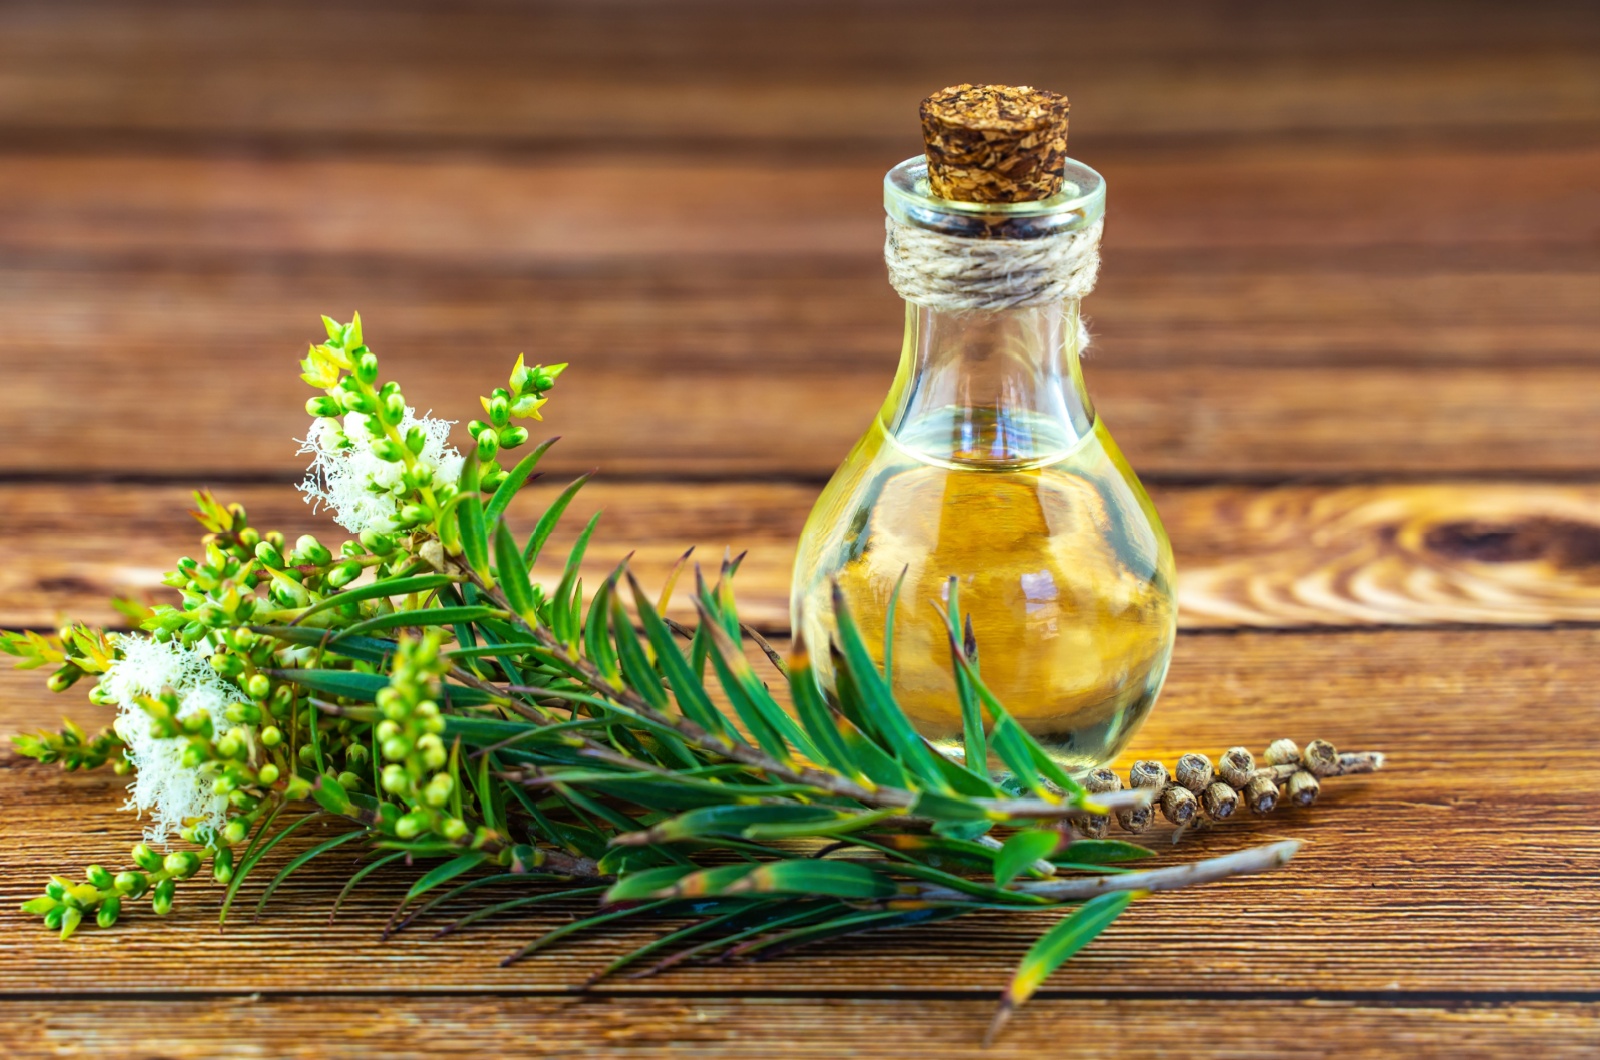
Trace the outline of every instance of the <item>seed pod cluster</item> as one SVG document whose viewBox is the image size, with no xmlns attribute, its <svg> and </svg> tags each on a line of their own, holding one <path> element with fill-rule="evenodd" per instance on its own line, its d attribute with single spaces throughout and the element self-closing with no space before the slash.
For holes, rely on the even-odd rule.
<svg viewBox="0 0 1600 1060">
<path fill-rule="evenodd" d="M 1258 759 L 1246 746 L 1232 747 L 1215 764 L 1205 754 L 1191 753 L 1180 756 L 1170 774 L 1162 762 L 1148 758 L 1133 763 L 1126 782 L 1110 768 L 1096 768 L 1083 778 L 1084 788 L 1096 795 L 1131 788 L 1154 789 L 1157 793 L 1149 807 L 1118 810 L 1115 815 L 1122 829 L 1135 835 L 1151 828 L 1157 812 L 1177 828 L 1174 839 L 1201 821 L 1222 821 L 1234 816 L 1242 807 L 1253 815 L 1266 815 L 1281 805 L 1309 808 L 1319 796 L 1322 778 L 1377 771 L 1385 759 L 1381 752 L 1340 752 L 1327 740 L 1314 740 L 1302 746 L 1287 738 L 1273 740 Z M 1109 815 L 1094 815 L 1079 821 L 1079 830 L 1089 838 L 1104 838 L 1109 828 Z"/>
</svg>

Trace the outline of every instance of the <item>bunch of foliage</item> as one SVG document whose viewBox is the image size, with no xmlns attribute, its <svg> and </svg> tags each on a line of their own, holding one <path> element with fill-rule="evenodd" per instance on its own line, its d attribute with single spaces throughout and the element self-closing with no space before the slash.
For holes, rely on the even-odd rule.
<svg viewBox="0 0 1600 1060">
<path fill-rule="evenodd" d="M 945 621 L 965 732 L 965 757 L 944 756 L 915 731 L 842 601 L 832 644 L 795 642 L 786 662 L 738 617 L 732 593 L 737 558 L 691 580 L 698 623 L 687 628 L 664 615 L 687 556 L 653 598 L 622 563 L 587 594 L 579 572 L 597 520 L 579 533 L 552 585 L 529 575 L 584 478 L 556 494 L 527 533 L 507 524 L 508 504 L 531 480 L 549 441 L 507 467 L 501 461 L 520 447 L 562 368 L 516 364 L 507 386 L 487 395 L 465 456 L 448 447 L 448 422 L 415 416 L 395 382 L 382 383 L 358 317 L 346 325 L 324 318 L 327 336 L 303 361 L 303 378 L 322 393 L 310 400 L 312 473 L 303 489 L 352 534 L 336 547 L 253 528 L 243 508 L 196 494 L 204 548 L 165 577 L 180 603 L 126 608 L 139 630 L 121 634 L 74 624 L 53 638 L 30 632 L 0 634 L 0 646 L 28 667 L 50 666 L 53 691 L 96 677 L 90 698 L 120 708 L 114 728 L 91 737 L 73 725 L 16 739 L 21 753 L 74 768 L 109 766 L 134 776 L 131 801 L 152 823 L 122 871 L 90 866 L 81 881 L 56 876 L 26 908 L 66 938 L 88 921 L 109 928 L 141 901 L 158 915 L 171 911 L 179 884 L 207 871 L 222 886 L 220 921 L 272 852 L 311 821 L 337 820 L 346 827 L 284 863 L 259 895 L 258 908 L 296 870 L 342 846 L 370 851 L 344 892 L 396 861 L 419 873 L 391 924 L 392 931 L 491 884 L 514 895 L 473 908 L 454 927 L 575 895 L 595 901 L 594 914 L 548 931 L 512 952 L 508 964 L 589 929 L 637 917 L 665 922 L 658 937 L 614 960 L 594 977 L 713 958 L 766 956 L 824 939 L 999 910 L 1059 914 L 1027 954 L 1003 997 L 999 1020 L 1126 908 L 1145 894 L 1281 865 L 1296 847 L 1286 842 L 1187 865 L 1137 872 L 1125 864 L 1150 852 L 1126 842 L 1083 838 L 1072 822 L 1151 804 L 1149 789 L 1091 795 L 1048 756 L 987 688 L 953 581 Z M 836 656 L 836 687 L 823 688 L 810 661 L 815 650 Z M 768 652 L 777 693 L 746 659 L 747 643 Z"/>
</svg>

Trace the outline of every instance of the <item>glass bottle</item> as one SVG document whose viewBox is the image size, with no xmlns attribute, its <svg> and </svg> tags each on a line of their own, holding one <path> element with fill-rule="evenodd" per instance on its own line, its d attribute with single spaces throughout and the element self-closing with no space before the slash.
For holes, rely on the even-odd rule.
<svg viewBox="0 0 1600 1060">
<path fill-rule="evenodd" d="M 944 621 L 934 604 L 947 604 L 949 577 L 958 578 L 961 610 L 972 618 L 982 677 L 1009 710 L 1067 770 L 1079 773 L 1113 759 L 1147 715 L 1163 684 L 1176 631 L 1172 550 L 1152 504 L 1088 399 L 1080 367 L 1079 300 L 1072 297 L 1020 308 L 958 311 L 908 302 L 899 372 L 879 413 L 826 486 L 802 532 L 793 584 L 792 617 L 811 645 L 827 644 L 833 624 L 831 585 L 836 582 L 881 664 L 887 608 L 904 571 L 895 620 L 891 680 L 897 698 L 922 733 L 948 753 L 961 755 L 961 724 Z M 979 204 L 937 199 L 928 190 L 925 160 L 919 156 L 893 168 L 885 178 L 885 204 L 892 221 L 957 236 L 999 233 L 1008 238 L 1085 231 L 1103 215 L 1105 188 L 1099 173 L 1070 160 L 1062 193 L 1035 203 Z M 833 677 L 826 651 L 811 652 L 825 684 Z"/>
</svg>

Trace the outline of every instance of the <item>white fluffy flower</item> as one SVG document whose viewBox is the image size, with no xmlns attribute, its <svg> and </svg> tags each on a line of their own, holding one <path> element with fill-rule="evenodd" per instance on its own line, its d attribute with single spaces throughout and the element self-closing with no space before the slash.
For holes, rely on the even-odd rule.
<svg viewBox="0 0 1600 1060">
<path fill-rule="evenodd" d="M 145 833 L 146 842 L 165 844 L 168 836 L 182 828 L 186 820 L 199 818 L 218 830 L 224 823 L 227 798 L 213 793 L 211 779 L 182 764 L 185 739 L 156 736 L 149 713 L 137 702 L 139 696 L 155 696 L 170 687 L 179 699 L 178 717 L 182 718 L 203 712 L 211 717 L 217 735 L 232 727 L 223 716 L 228 705 L 248 698 L 213 669 L 205 651 L 175 642 L 160 642 L 140 636 L 125 635 L 114 638 L 121 655 L 99 679 L 100 695 L 115 701 L 121 710 L 114 729 L 127 746 L 127 757 L 136 770 L 127 807 L 142 813 L 151 811 L 152 820 Z"/>
<path fill-rule="evenodd" d="M 313 456 L 307 476 L 300 488 L 308 503 L 328 505 L 337 523 L 354 534 L 369 530 L 384 533 L 396 530 L 400 496 L 404 494 L 403 464 L 381 460 L 371 449 L 379 436 L 364 413 L 349 413 L 342 424 L 335 419 L 317 419 L 299 452 Z M 419 427 L 425 440 L 417 462 L 432 472 L 434 481 L 454 484 L 459 478 L 464 459 L 447 441 L 453 421 L 417 416 L 409 407 L 397 429 L 402 436 Z"/>
</svg>

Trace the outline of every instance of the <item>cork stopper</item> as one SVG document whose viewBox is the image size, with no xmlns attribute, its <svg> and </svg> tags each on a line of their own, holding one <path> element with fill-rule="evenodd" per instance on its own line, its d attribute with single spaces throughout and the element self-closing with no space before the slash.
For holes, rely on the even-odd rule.
<svg viewBox="0 0 1600 1060">
<path fill-rule="evenodd" d="M 923 100 L 920 109 L 931 190 L 938 197 L 958 201 L 996 203 L 1038 201 L 1058 194 L 1063 184 L 1067 142 L 1069 100 L 1062 95 L 1029 87 L 961 84 L 943 89 Z"/>
</svg>

